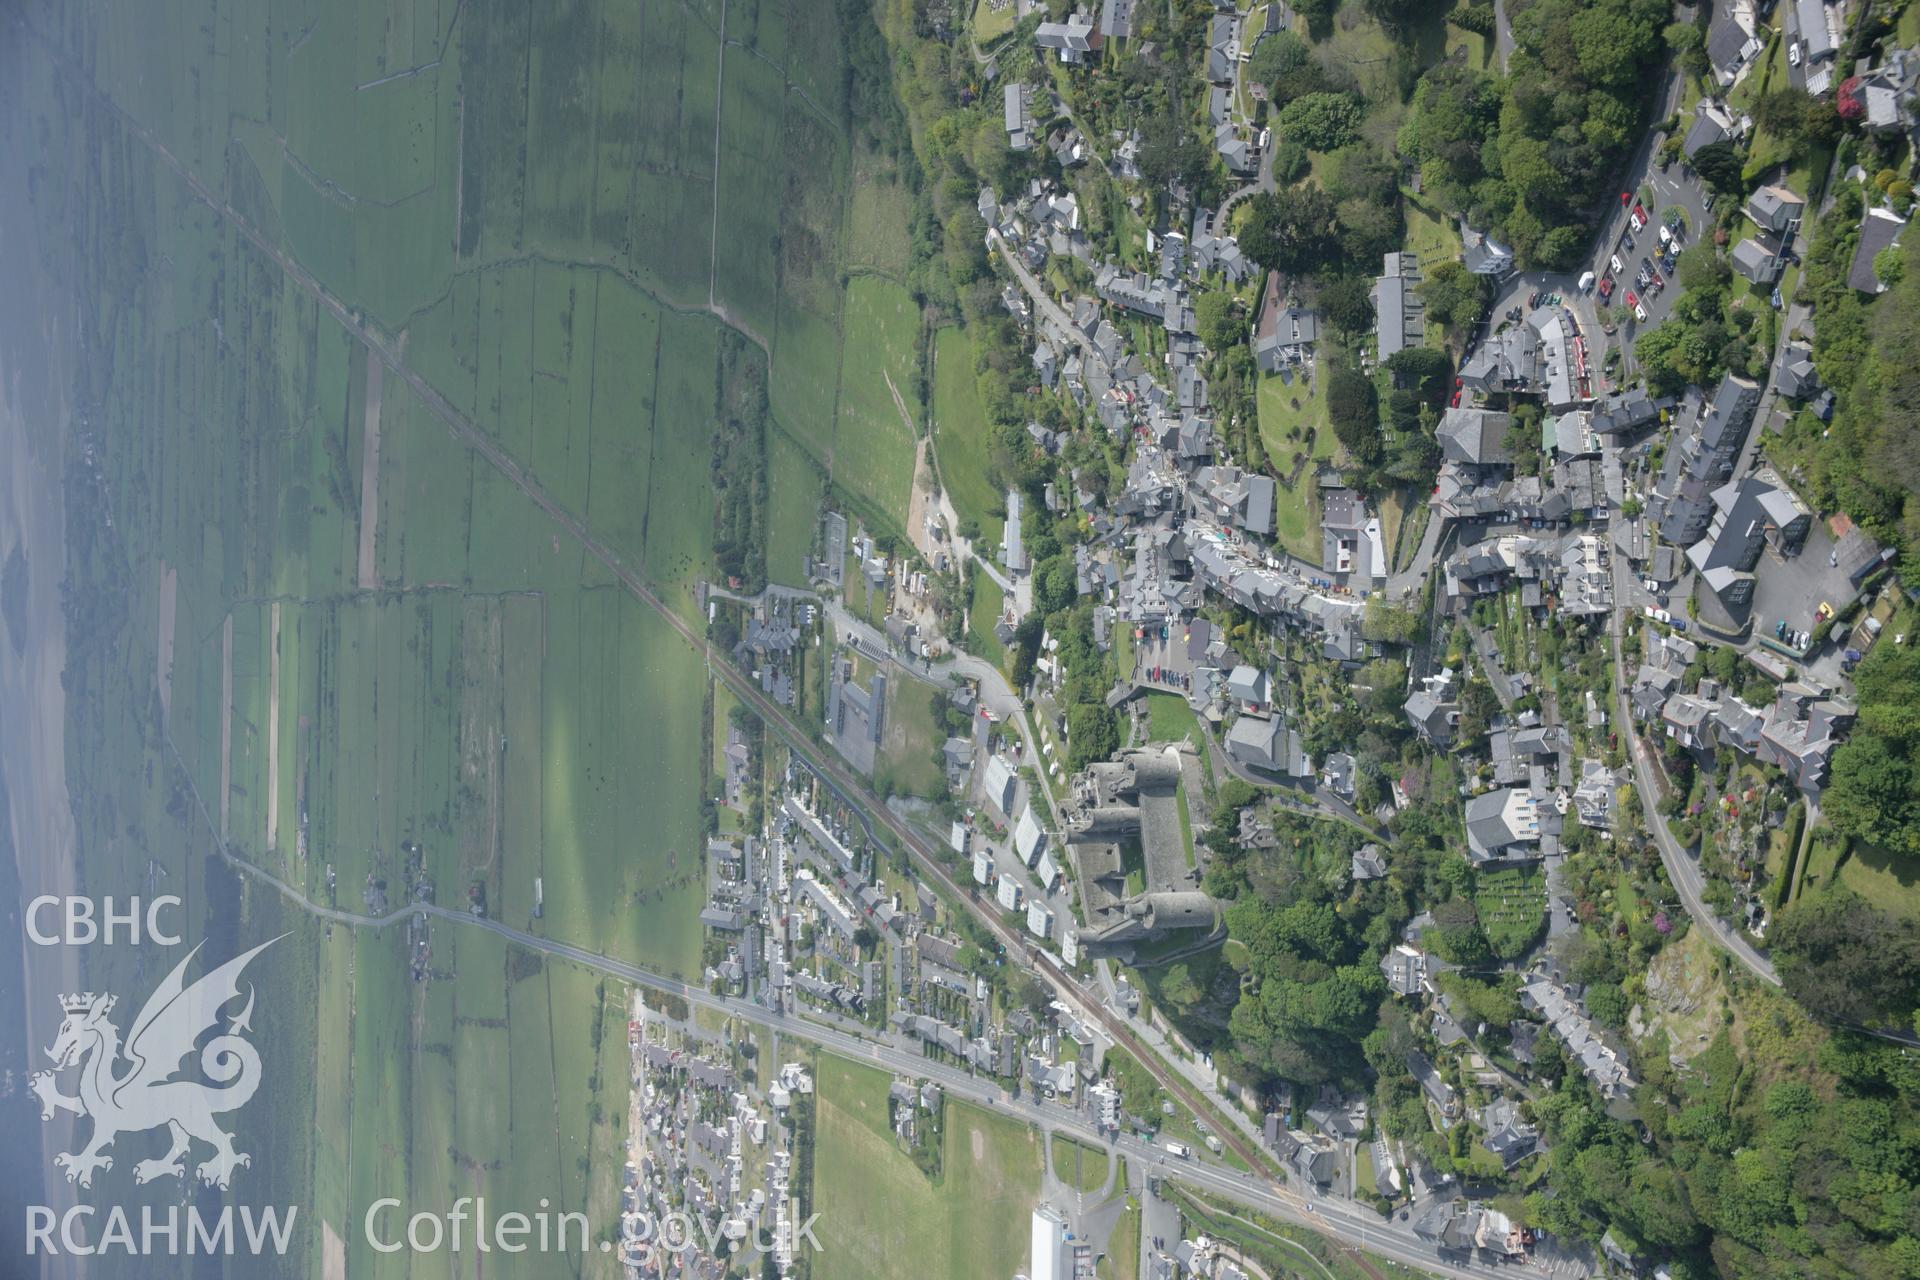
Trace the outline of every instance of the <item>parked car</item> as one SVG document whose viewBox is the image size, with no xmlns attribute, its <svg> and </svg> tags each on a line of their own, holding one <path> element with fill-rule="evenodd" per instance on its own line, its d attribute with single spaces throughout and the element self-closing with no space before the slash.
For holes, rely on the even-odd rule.
<svg viewBox="0 0 1920 1280">
<path fill-rule="evenodd" d="M 1800 42 L 1795 41 L 1790 44 L 1788 54 L 1789 65 L 1795 67 L 1800 66 L 1802 61 L 1802 48 Z"/>
<path fill-rule="evenodd" d="M 1650 620 L 1662 623 L 1671 623 L 1672 619 L 1667 610 L 1651 605 L 1643 606 L 1644 616 Z"/>
</svg>

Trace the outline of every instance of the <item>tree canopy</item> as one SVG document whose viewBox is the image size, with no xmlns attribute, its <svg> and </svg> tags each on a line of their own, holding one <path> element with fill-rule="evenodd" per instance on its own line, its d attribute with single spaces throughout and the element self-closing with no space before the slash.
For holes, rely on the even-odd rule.
<svg viewBox="0 0 1920 1280">
<path fill-rule="evenodd" d="M 1920 996 L 1920 922 L 1879 908 L 1837 885 L 1815 895 L 1801 897 L 1779 915 L 1770 934 L 1773 953 L 1784 986 L 1795 999 L 1821 1019 L 1873 1026 L 1891 1020 L 1908 1025 Z"/>
<path fill-rule="evenodd" d="M 1920 712 L 1920 648 L 1882 643 L 1855 670 L 1855 688 L 1860 715 L 1850 738 L 1834 751 L 1831 782 L 1823 795 L 1823 808 L 1837 830 L 1920 861 Z"/>
<path fill-rule="evenodd" d="M 1580 251 L 1582 236 L 1565 232 L 1583 226 L 1640 134 L 1644 89 L 1666 48 L 1662 35 L 1670 10 L 1658 0 L 1537 0 L 1512 15 L 1515 49 L 1504 77 L 1447 59 L 1422 75 L 1400 136 L 1400 151 L 1420 166 L 1425 189 L 1448 209 L 1498 233 L 1525 266 L 1568 267 Z"/>
</svg>

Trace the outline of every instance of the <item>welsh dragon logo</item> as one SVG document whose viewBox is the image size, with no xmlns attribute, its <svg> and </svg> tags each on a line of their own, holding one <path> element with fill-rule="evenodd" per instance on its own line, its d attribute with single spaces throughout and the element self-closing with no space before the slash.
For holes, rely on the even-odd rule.
<svg viewBox="0 0 1920 1280">
<path fill-rule="evenodd" d="M 250 1156 L 233 1148 L 233 1135 L 222 1130 L 215 1116 L 242 1108 L 256 1092 L 262 1075 L 259 1053 L 240 1033 L 249 1030 L 255 994 L 249 985 L 244 1008 L 228 1021 L 227 1030 L 198 1045 L 205 1034 L 218 1028 L 222 1008 L 240 996 L 239 978 L 246 965 L 277 938 L 241 954 L 187 987 L 182 977 L 200 948 L 196 946 L 155 989 L 133 1022 L 124 1044 L 110 1016 L 118 1000 L 113 995 L 89 993 L 61 997 L 65 1018 L 48 1055 L 56 1067 L 34 1074 L 30 1085 L 41 1101 L 44 1121 L 61 1109 L 92 1120 L 92 1132 L 83 1149 L 54 1157 L 68 1180 L 89 1188 L 96 1170 L 110 1170 L 114 1161 L 105 1153 L 119 1135 L 166 1127 L 171 1142 L 164 1156 L 139 1161 L 134 1167 L 135 1181 L 143 1184 L 164 1176 L 183 1178 L 194 1140 L 213 1147 L 213 1155 L 195 1168 L 199 1179 L 225 1190 L 236 1167 L 250 1165 Z M 78 1096 L 60 1093 L 54 1072 L 79 1068 Z M 175 1077 L 198 1046 L 200 1071 L 212 1084 Z"/>
</svg>

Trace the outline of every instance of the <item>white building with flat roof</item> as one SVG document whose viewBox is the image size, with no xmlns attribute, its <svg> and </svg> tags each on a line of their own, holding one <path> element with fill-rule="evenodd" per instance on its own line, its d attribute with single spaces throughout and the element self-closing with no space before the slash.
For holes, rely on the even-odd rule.
<svg viewBox="0 0 1920 1280">
<path fill-rule="evenodd" d="M 1029 1280 L 1073 1280 L 1072 1256 L 1065 1217 L 1051 1205 L 1043 1203 L 1032 1210 L 1031 1225 Z"/>
</svg>

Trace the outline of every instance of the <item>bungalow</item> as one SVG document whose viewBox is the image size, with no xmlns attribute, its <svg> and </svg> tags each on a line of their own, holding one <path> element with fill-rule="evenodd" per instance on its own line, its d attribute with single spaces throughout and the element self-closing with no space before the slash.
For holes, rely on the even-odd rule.
<svg viewBox="0 0 1920 1280">
<path fill-rule="evenodd" d="M 1323 763 L 1320 778 L 1321 784 L 1331 793 L 1350 803 L 1354 797 L 1356 789 L 1357 761 L 1350 752 L 1338 751 L 1328 754 Z M 1358 874 L 1358 862 L 1356 861 L 1355 879 L 1367 878 Z"/>
<path fill-rule="evenodd" d="M 1384 852 L 1378 844 L 1369 841 L 1353 853 L 1350 860 L 1350 878 L 1355 881 L 1364 881 L 1382 878 L 1387 874 L 1387 864 Z"/>
</svg>

